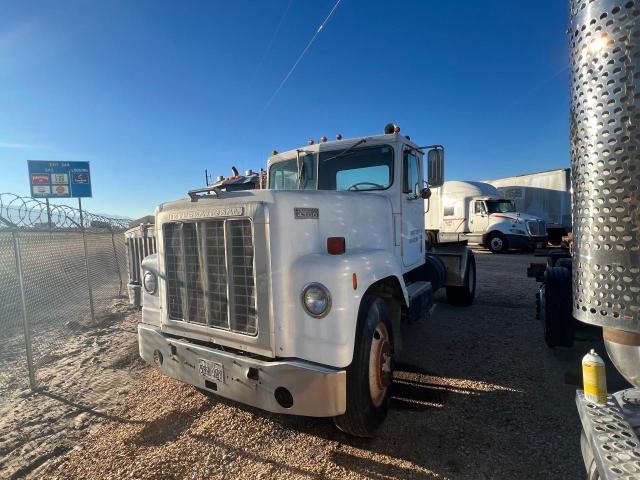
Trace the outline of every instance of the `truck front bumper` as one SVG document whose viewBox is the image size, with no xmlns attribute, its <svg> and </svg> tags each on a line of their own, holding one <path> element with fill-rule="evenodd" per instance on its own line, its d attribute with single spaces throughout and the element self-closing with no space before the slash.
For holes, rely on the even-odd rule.
<svg viewBox="0 0 640 480">
<path fill-rule="evenodd" d="M 332 368 L 295 359 L 266 361 L 197 344 L 184 339 L 178 339 L 164 335 L 156 326 L 138 324 L 139 350 L 141 358 L 167 375 L 181 381 L 215 393 L 223 397 L 272 412 L 317 417 L 330 417 L 343 414 L 346 409 L 346 370 Z M 201 374 L 200 361 L 216 363 L 222 366 L 224 381 L 207 378 Z"/>
<path fill-rule="evenodd" d="M 508 242 L 509 248 L 518 249 L 531 249 L 542 248 L 546 246 L 548 242 L 548 236 L 529 236 L 523 235 L 507 234 L 506 237 Z"/>
<path fill-rule="evenodd" d="M 640 389 L 628 389 L 608 396 L 608 402 L 604 405 L 597 405 L 586 400 L 583 391 L 578 390 L 576 394 L 576 403 L 583 429 L 583 435 L 581 441 L 582 452 L 589 479 L 595 478 L 593 467 L 597 468 L 601 480 L 618 479 L 640 478 L 640 444 L 636 431 L 640 426 L 640 406 L 634 405 L 624 400 L 625 396 L 629 397 L 634 395 L 640 398 Z"/>
</svg>

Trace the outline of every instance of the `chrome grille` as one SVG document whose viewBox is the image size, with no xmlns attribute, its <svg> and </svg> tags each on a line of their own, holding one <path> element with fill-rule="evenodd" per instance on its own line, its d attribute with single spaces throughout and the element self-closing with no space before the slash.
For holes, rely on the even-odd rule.
<svg viewBox="0 0 640 480">
<path fill-rule="evenodd" d="M 141 285 L 142 281 L 142 273 L 141 264 L 146 256 L 156 253 L 156 244 L 153 225 L 145 224 L 131 229 L 125 232 L 125 244 L 127 255 L 127 264 L 129 279 L 130 283 Z"/>
<path fill-rule="evenodd" d="M 540 220 L 530 220 L 526 222 L 529 235 L 534 236 L 541 236 L 546 234 L 546 225 L 544 221 Z"/>
<path fill-rule="evenodd" d="M 239 333 L 253 335 L 257 334 L 253 239 L 251 222 L 247 219 L 223 219 L 194 222 L 168 223 L 163 226 L 165 250 L 168 313 L 171 319 L 229 330 Z"/>
</svg>

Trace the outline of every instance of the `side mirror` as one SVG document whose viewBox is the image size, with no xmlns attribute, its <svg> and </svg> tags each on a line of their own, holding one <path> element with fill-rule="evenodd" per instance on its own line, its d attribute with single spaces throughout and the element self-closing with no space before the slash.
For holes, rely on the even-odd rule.
<svg viewBox="0 0 640 480">
<path fill-rule="evenodd" d="M 427 181 L 431 187 L 438 187 L 443 185 L 444 181 L 444 148 L 441 146 L 435 146 L 429 150 L 427 154 L 428 164 L 428 170 Z"/>
<path fill-rule="evenodd" d="M 426 200 L 430 198 L 432 193 L 429 187 L 420 190 L 420 196 L 424 199 Z"/>
</svg>

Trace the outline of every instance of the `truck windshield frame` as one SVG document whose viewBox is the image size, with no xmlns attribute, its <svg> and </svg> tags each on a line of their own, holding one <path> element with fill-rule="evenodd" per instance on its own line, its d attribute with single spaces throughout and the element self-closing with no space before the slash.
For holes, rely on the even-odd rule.
<svg viewBox="0 0 640 480">
<path fill-rule="evenodd" d="M 514 203 L 512 200 L 504 199 L 499 200 L 486 200 L 485 202 L 487 210 L 489 214 L 500 213 L 516 213 L 517 211 Z"/>
<path fill-rule="evenodd" d="M 271 165 L 269 169 L 269 189 L 280 190 L 298 190 L 298 162 L 296 157 L 277 162 Z M 304 190 L 314 190 L 317 188 L 316 183 L 317 173 L 316 154 L 306 154 L 300 156 L 300 165 L 302 174 L 299 189 Z"/>
</svg>

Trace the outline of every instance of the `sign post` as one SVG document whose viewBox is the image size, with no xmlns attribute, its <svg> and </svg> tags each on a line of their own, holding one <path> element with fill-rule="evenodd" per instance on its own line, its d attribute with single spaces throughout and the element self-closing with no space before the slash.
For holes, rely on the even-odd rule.
<svg viewBox="0 0 640 480">
<path fill-rule="evenodd" d="M 48 229 L 50 234 L 52 229 L 51 214 L 50 207 L 49 198 L 46 198 L 47 216 Z"/>
<path fill-rule="evenodd" d="M 92 197 L 91 178 L 89 162 L 34 161 L 28 161 L 28 166 L 32 198 L 46 198 L 49 228 L 51 232 L 51 220 L 49 204 L 49 198 L 78 198 L 78 204 L 80 220 L 79 226 L 82 234 L 89 299 L 90 310 L 93 323 L 95 323 L 95 315 L 92 291 L 92 283 L 89 264 L 87 242 L 82 207 L 81 197 Z"/>
</svg>

